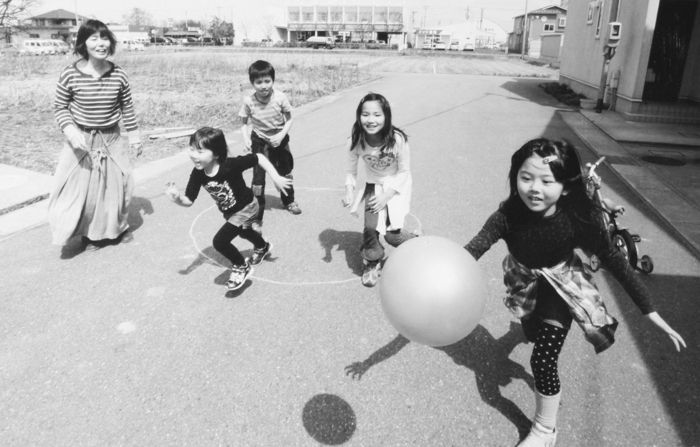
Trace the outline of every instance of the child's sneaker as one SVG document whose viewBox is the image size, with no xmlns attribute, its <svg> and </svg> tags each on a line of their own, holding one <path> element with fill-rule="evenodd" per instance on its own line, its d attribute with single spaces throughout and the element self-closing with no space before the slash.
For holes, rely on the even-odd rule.
<svg viewBox="0 0 700 447">
<path fill-rule="evenodd" d="M 364 267 L 361 280 L 363 285 L 367 287 L 374 287 L 378 281 L 382 265 L 381 261 L 364 261 Z"/>
<path fill-rule="evenodd" d="M 271 254 L 272 246 L 271 242 L 267 242 L 264 248 L 258 249 L 254 249 L 252 257 L 250 259 L 250 264 L 254 265 L 258 265 L 266 258 Z"/>
<path fill-rule="evenodd" d="M 242 266 L 232 266 L 231 273 L 226 285 L 229 290 L 235 290 L 239 288 L 244 284 L 246 280 L 252 273 L 253 269 L 250 263 L 246 261 L 246 264 Z"/>
<path fill-rule="evenodd" d="M 287 211 L 291 213 L 291 214 L 298 215 L 302 213 L 302 212 L 297 203 L 296 202 L 292 202 L 286 206 Z"/>
</svg>

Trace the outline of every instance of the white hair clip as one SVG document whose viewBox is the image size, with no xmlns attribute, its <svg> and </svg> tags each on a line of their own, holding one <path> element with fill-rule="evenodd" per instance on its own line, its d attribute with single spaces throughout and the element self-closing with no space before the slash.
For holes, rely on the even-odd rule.
<svg viewBox="0 0 700 447">
<path fill-rule="evenodd" d="M 547 164 L 551 163 L 551 162 L 559 159 L 559 157 L 555 155 L 549 155 L 551 156 L 544 157 L 542 160 L 543 164 Z"/>
</svg>

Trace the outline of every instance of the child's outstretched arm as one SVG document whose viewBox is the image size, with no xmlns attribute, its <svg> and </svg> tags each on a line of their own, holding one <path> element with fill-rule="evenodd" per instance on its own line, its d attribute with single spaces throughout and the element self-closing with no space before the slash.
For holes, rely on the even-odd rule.
<svg viewBox="0 0 700 447">
<path fill-rule="evenodd" d="M 292 179 L 280 176 L 277 171 L 274 167 L 264 155 L 257 153 L 258 163 L 270 176 L 276 188 L 280 190 L 282 194 L 287 195 L 286 189 L 290 188 L 292 185 Z"/>
<path fill-rule="evenodd" d="M 191 206 L 193 203 L 187 196 L 182 194 L 177 187 L 174 182 L 167 182 L 166 187 L 165 194 L 174 202 L 182 206 L 187 207 Z"/>
<path fill-rule="evenodd" d="M 671 339 L 674 344 L 677 351 L 680 352 L 681 346 L 686 349 L 686 344 L 683 338 L 675 330 L 671 328 L 661 316 L 656 312 L 652 312 L 646 315 L 655 325 L 665 332 Z"/>
</svg>

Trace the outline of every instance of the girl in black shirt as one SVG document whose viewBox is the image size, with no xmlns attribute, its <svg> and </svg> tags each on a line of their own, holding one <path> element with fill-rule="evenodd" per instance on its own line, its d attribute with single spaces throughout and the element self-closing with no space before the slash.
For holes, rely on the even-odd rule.
<svg viewBox="0 0 700 447">
<path fill-rule="evenodd" d="M 574 147 L 566 143 L 540 138 L 528 142 L 512 155 L 509 175 L 510 195 L 488 219 L 481 230 L 465 247 L 477 260 L 500 238 L 507 243 L 509 254 L 503 263 L 507 293 L 505 304 L 520 319 L 527 338 L 535 344 L 530 361 L 535 381 L 536 413 L 530 433 L 518 446 L 554 446 L 556 439 L 555 423 L 561 394 L 557 367 L 558 357 L 572 321 L 576 321 L 598 353 L 613 344 L 617 321 L 609 315 L 592 280 L 591 273 L 573 249 L 579 248 L 588 253 L 595 253 L 623 286 L 643 313 L 671 338 L 677 350 L 686 346 L 683 338 L 664 321 L 654 309 L 649 293 L 622 254 L 613 247 L 601 221 L 601 210 L 586 193 L 579 157 Z"/>
<path fill-rule="evenodd" d="M 204 126 L 191 136 L 189 153 L 194 165 L 184 195 L 177 188 L 174 183 L 168 183 L 166 193 L 174 202 L 187 207 L 191 206 L 198 196 L 201 186 L 205 189 L 215 201 L 226 222 L 213 238 L 213 247 L 227 258 L 232 264 L 230 277 L 227 283 L 228 290 L 235 290 L 241 287 L 252 273 L 252 265 L 258 264 L 271 253 L 272 244 L 263 239 L 261 234 L 252 229 L 252 225 L 258 213 L 259 205 L 252 192 L 243 179 L 242 172 L 259 164 L 271 177 L 274 184 L 284 194 L 286 189 L 291 186 L 293 180 L 280 176 L 263 154 L 251 154 L 227 159 L 228 149 L 223 132 L 219 129 Z M 231 241 L 239 235 L 254 244 L 253 257 L 249 260 L 245 259 Z"/>
</svg>

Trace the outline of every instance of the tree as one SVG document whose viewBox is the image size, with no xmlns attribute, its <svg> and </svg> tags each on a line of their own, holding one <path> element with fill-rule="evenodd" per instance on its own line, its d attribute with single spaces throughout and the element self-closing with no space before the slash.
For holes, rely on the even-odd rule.
<svg viewBox="0 0 700 447">
<path fill-rule="evenodd" d="M 21 20 L 31 7 L 37 4 L 37 0 L 0 0 L 0 29 L 4 32 L 6 42 L 10 42 L 10 38 L 13 28 L 19 28 Z"/>
<path fill-rule="evenodd" d="M 147 12 L 139 8 L 133 8 L 129 14 L 123 16 L 124 21 L 129 25 L 134 26 L 148 26 L 154 23 L 152 16 Z"/>
<path fill-rule="evenodd" d="M 214 17 L 212 20 L 208 29 L 209 34 L 215 39 L 218 39 L 222 41 L 232 41 L 235 36 L 235 33 L 233 24 L 224 20 L 219 19 L 218 17 Z"/>
</svg>

